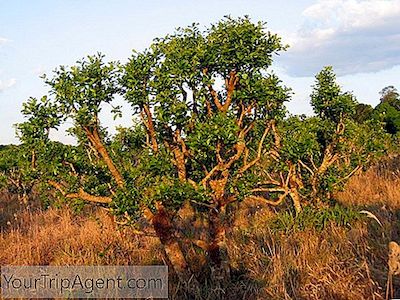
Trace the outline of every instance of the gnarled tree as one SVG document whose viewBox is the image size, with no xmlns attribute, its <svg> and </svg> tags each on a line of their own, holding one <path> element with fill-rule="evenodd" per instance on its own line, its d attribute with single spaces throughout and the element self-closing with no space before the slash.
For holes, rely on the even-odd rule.
<svg viewBox="0 0 400 300">
<path fill-rule="evenodd" d="M 141 116 L 146 131 L 151 160 L 165 165 L 161 175 L 156 169 L 147 182 L 144 192 L 153 189 L 158 190 L 152 196 L 154 211 L 153 224 L 166 245 L 171 244 L 176 255 L 174 266 L 181 270 L 187 266 L 177 241 L 172 222 L 174 214 L 185 201 L 191 203 L 195 209 L 208 211 L 210 227 L 209 240 L 195 242 L 207 251 L 216 278 L 229 276 L 229 265 L 226 243 L 226 209 L 229 203 L 243 199 L 244 193 L 238 185 L 264 155 L 270 155 L 279 142 L 275 135 L 276 122 L 284 116 L 284 102 L 289 98 L 287 89 L 283 87 L 277 77 L 268 73 L 273 55 L 285 49 L 278 36 L 265 31 L 263 23 L 254 24 L 247 18 L 232 19 L 227 18 L 202 33 L 195 25 L 182 29 L 178 29 L 176 33 L 157 40 L 149 49 L 141 53 L 134 53 L 124 69 L 122 80 L 126 98 Z"/>
</svg>

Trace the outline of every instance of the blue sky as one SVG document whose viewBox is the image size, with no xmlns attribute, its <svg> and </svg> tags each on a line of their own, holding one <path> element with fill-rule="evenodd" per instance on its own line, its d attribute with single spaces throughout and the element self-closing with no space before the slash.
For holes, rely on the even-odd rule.
<svg viewBox="0 0 400 300">
<path fill-rule="evenodd" d="M 14 1 L 0 0 L 0 144 L 17 143 L 12 125 L 23 120 L 20 111 L 23 102 L 31 96 L 40 97 L 48 91 L 39 76 L 44 73 L 48 74 L 59 65 L 70 65 L 80 58 L 101 51 L 110 60 L 126 60 L 133 49 L 142 50 L 150 44 L 153 38 L 170 33 L 177 27 L 197 22 L 205 27 L 226 15 L 237 16 L 249 15 L 254 21 L 266 21 L 270 30 L 281 35 L 284 41 L 292 47 L 276 59 L 273 68 L 287 86 L 291 87 L 295 93 L 287 108 L 293 113 L 312 113 L 308 102 L 314 75 L 325 65 L 332 65 L 339 76 L 338 80 L 344 90 L 353 91 L 360 102 L 376 105 L 379 100 L 379 91 L 388 84 L 400 88 L 400 0 L 319 0 L 265 1 L 241 0 L 167 1 L 79 0 L 60 1 L 54 0 Z M 119 124 L 129 126 L 131 122 L 130 108 L 125 105 L 123 118 L 115 121 L 104 112 L 103 123 L 111 128 Z M 67 142 L 73 141 L 61 130 L 52 134 L 55 139 Z"/>
</svg>

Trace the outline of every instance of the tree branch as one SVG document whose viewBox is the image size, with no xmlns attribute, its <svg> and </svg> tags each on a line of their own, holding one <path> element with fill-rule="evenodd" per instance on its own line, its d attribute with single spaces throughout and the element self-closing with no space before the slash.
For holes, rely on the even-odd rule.
<svg viewBox="0 0 400 300">
<path fill-rule="evenodd" d="M 262 201 L 270 205 L 276 206 L 282 203 L 283 201 L 289 193 L 291 191 L 287 190 L 280 196 L 279 196 L 278 200 L 274 201 L 264 198 L 266 197 L 258 196 L 254 196 L 252 195 L 247 197 L 248 199 L 252 199 Z"/>
<path fill-rule="evenodd" d="M 314 173 L 311 168 L 306 165 L 305 163 L 300 160 L 297 161 L 300 163 L 301 167 L 302 166 L 308 170 L 311 174 L 312 175 L 314 175 Z"/>
<path fill-rule="evenodd" d="M 219 111 L 222 111 L 223 107 L 220 101 L 217 93 L 213 88 L 211 84 L 207 84 L 207 87 L 211 95 L 216 106 Z M 208 76 L 208 69 L 206 68 L 204 68 L 202 72 L 203 72 L 203 75 Z M 209 109 L 208 106 L 207 109 Z"/>
<path fill-rule="evenodd" d="M 258 146 L 257 155 L 255 159 L 254 159 L 249 163 L 245 165 L 241 168 L 239 170 L 239 174 L 241 174 L 253 166 L 261 159 L 262 147 L 266 137 L 268 134 L 271 128 L 270 126 L 267 126 L 265 129 L 261 139 Z"/>
<path fill-rule="evenodd" d="M 64 197 L 72 199 L 80 199 L 91 202 L 108 204 L 108 203 L 112 202 L 112 198 L 111 197 L 101 196 L 95 196 L 88 193 L 83 190 L 81 187 L 77 193 L 66 193 L 63 186 L 61 184 L 51 180 L 50 179 L 47 183 L 59 191 Z"/>
<path fill-rule="evenodd" d="M 237 84 L 239 79 L 236 74 L 236 71 L 232 70 L 229 74 L 229 79 L 226 79 L 227 91 L 227 95 L 226 100 L 221 109 L 219 109 L 223 112 L 225 112 L 228 110 L 231 103 L 232 102 L 232 98 L 235 87 Z"/>
<path fill-rule="evenodd" d="M 143 104 L 143 109 L 146 115 L 147 119 L 147 126 L 152 144 L 152 149 L 156 154 L 158 151 L 158 144 L 156 138 L 156 133 L 154 127 L 152 116 L 149 106 L 147 104 Z"/>
</svg>

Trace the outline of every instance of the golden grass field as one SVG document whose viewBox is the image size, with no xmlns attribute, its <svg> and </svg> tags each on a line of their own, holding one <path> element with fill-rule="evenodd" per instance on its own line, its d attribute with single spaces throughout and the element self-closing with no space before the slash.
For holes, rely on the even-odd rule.
<svg viewBox="0 0 400 300">
<path fill-rule="evenodd" d="M 390 240 L 400 241 L 400 175 L 395 172 L 387 172 L 374 168 L 351 179 L 345 190 L 337 195 L 339 202 L 345 206 L 357 205 L 374 213 L 382 223 L 382 228 L 372 219 L 364 218 L 347 227 L 330 224 L 321 231 L 311 228 L 290 232 L 271 230 L 268 225 L 275 213 L 271 208 L 260 203 L 242 203 L 229 234 L 229 253 L 235 272 L 229 287 L 224 291 L 218 291 L 206 281 L 198 298 L 203 299 L 214 299 L 222 294 L 224 299 L 384 299 L 387 268 L 387 245 Z M 166 264 L 161 247 L 156 237 L 139 235 L 132 229 L 124 227 L 117 227 L 105 210 L 89 210 L 82 214 L 75 214 L 69 209 L 28 210 L 19 208 L 14 198 L 8 195 L 3 195 L 3 200 L 0 204 L 0 265 L 121 265 Z M 176 279 L 171 273 L 170 288 L 170 299 L 184 299 L 185 295 L 177 283 Z M 201 272 L 202 262 L 192 247 L 188 246 L 187 253 L 198 265 L 198 272 Z M 394 279 L 395 294 L 400 297 L 400 279 Z"/>
</svg>

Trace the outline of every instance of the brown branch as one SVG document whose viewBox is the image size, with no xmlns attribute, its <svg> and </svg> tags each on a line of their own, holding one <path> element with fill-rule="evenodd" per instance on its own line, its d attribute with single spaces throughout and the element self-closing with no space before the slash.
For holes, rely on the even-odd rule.
<svg viewBox="0 0 400 300">
<path fill-rule="evenodd" d="M 77 173 L 75 168 L 73 164 L 67 161 L 63 161 L 62 164 L 65 165 L 69 166 L 71 169 L 72 175 L 76 177 L 78 176 L 78 173 Z"/>
<path fill-rule="evenodd" d="M 125 182 L 121 174 L 114 164 L 107 150 L 103 144 L 99 136 L 97 127 L 91 130 L 87 126 L 83 127 L 83 128 L 89 141 L 92 143 L 96 150 L 100 155 L 107 166 L 110 172 L 115 180 L 117 184 L 120 188 L 124 188 Z"/>
<path fill-rule="evenodd" d="M 276 127 L 276 123 L 275 120 L 272 120 L 271 123 L 271 127 L 272 131 L 274 134 L 275 142 L 275 146 L 277 149 L 278 151 L 281 147 L 281 138 Z"/>
<path fill-rule="evenodd" d="M 204 250 L 204 251 L 208 251 L 209 250 L 209 246 L 207 242 L 200 240 L 194 240 L 188 239 L 188 241 L 200 248 Z"/>
<path fill-rule="evenodd" d="M 278 187 L 274 188 L 256 188 L 249 191 L 251 192 L 280 192 L 284 192 L 288 189 L 281 187 Z"/>
<path fill-rule="evenodd" d="M 238 121 L 238 123 L 237 123 L 239 127 L 241 127 L 243 122 L 243 120 L 246 115 L 246 114 L 250 113 L 253 107 L 252 105 L 249 105 L 246 109 L 242 103 L 241 105 L 241 111 Z"/>
<path fill-rule="evenodd" d="M 206 174 L 206 176 L 202 179 L 200 183 L 202 184 L 205 189 L 207 184 L 207 183 L 210 178 L 211 180 L 211 178 L 214 174 L 216 172 L 222 168 L 224 166 L 221 164 L 216 164 L 218 165 L 214 166 L 212 170 Z"/>
<path fill-rule="evenodd" d="M 335 186 L 346 180 L 352 176 L 360 170 L 362 169 L 362 166 L 358 165 L 360 166 L 358 166 L 352 170 L 349 174 L 344 177 L 337 182 L 332 185 Z"/>
<path fill-rule="evenodd" d="M 213 205 L 208 204 L 195 201 L 196 200 L 190 200 L 190 202 L 200 206 L 203 206 L 211 209 L 215 209 L 215 206 Z"/>
<path fill-rule="evenodd" d="M 269 181 L 262 182 L 261 184 L 269 184 L 280 185 L 280 182 L 272 178 L 272 177 L 269 173 L 265 171 L 265 173 L 269 179 Z"/>
<path fill-rule="evenodd" d="M 239 140 L 234 147 L 236 150 L 236 154 L 230 158 L 226 164 L 225 164 L 223 169 L 225 170 L 230 168 L 232 164 L 238 160 L 241 156 L 244 151 L 245 147 L 245 143 L 244 142 Z"/>
<path fill-rule="evenodd" d="M 112 202 L 112 198 L 111 197 L 101 196 L 95 196 L 88 193 L 83 190 L 83 188 L 80 188 L 78 192 L 74 193 L 66 193 L 63 186 L 61 184 L 51 180 L 50 179 L 47 183 L 59 191 L 64 197 L 72 199 L 79 199 L 91 202 L 100 203 L 104 203 L 104 204 Z"/>
<path fill-rule="evenodd" d="M 211 95 L 216 106 L 219 111 L 222 111 L 223 106 L 222 105 L 220 101 L 217 93 L 213 88 L 211 84 L 207 84 L 207 87 Z M 208 70 L 207 68 L 204 68 L 202 72 L 203 72 L 203 75 L 207 76 Z M 209 110 L 208 106 L 207 109 Z"/>
<path fill-rule="evenodd" d="M 31 154 L 32 152 L 31 162 L 31 166 L 32 170 L 35 170 L 36 168 L 36 154 L 35 149 L 32 149 Z"/>
<path fill-rule="evenodd" d="M 248 162 L 249 153 L 249 149 L 246 147 L 245 146 L 243 159 L 243 163 L 245 166 Z"/>
<path fill-rule="evenodd" d="M 308 170 L 311 174 L 312 175 L 314 175 L 314 173 L 311 168 L 306 165 L 305 163 L 300 160 L 298 160 L 299 164 Z"/>
<path fill-rule="evenodd" d="M 237 84 L 239 79 L 237 75 L 236 76 L 236 71 L 232 70 L 234 71 L 230 71 L 229 75 L 229 79 L 226 79 L 226 83 L 227 95 L 226 100 L 221 109 L 219 109 L 223 112 L 225 112 L 229 109 L 230 103 L 231 105 L 233 93 Z"/>
<path fill-rule="evenodd" d="M 254 159 L 249 163 L 245 165 L 241 168 L 239 170 L 239 174 L 241 174 L 253 166 L 261 159 L 262 147 L 266 137 L 268 134 L 271 128 L 270 126 L 267 126 L 265 129 L 261 139 L 258 146 L 257 155 L 255 159 Z"/>
<path fill-rule="evenodd" d="M 174 158 L 175 164 L 178 170 L 178 174 L 179 180 L 183 182 L 187 180 L 186 166 L 185 159 L 185 155 L 187 155 L 186 145 L 185 144 L 181 137 L 181 133 L 179 129 L 177 129 L 174 134 L 174 142 L 176 144 L 172 147 L 172 151 L 174 155 Z"/>
<path fill-rule="evenodd" d="M 215 104 L 219 111 L 222 111 L 223 109 L 223 107 L 219 100 L 218 94 L 217 93 L 213 88 L 211 84 L 207 85 L 208 88 L 210 93 L 213 98 Z"/>
<path fill-rule="evenodd" d="M 209 117 L 213 116 L 212 115 L 212 111 L 211 104 L 209 100 L 206 100 L 205 103 L 206 103 L 207 115 Z"/>
<path fill-rule="evenodd" d="M 150 137 L 149 133 L 148 124 L 145 117 L 145 114 L 142 110 L 140 113 L 141 118 L 143 123 L 146 128 L 146 145 L 150 148 L 152 148 L 152 145 L 150 143 Z"/>
<path fill-rule="evenodd" d="M 234 155 L 225 163 L 222 160 L 215 166 L 213 168 L 201 181 L 201 185 L 202 184 L 205 189 L 207 184 L 207 183 L 215 173 L 215 172 L 220 171 L 225 171 L 229 169 L 233 163 L 239 159 L 244 151 L 245 147 L 245 143 L 240 140 L 235 144 L 234 149 L 236 150 L 236 154 Z"/>
<path fill-rule="evenodd" d="M 248 126 L 243 129 L 242 130 L 239 134 L 239 140 L 240 138 L 244 139 L 245 137 L 252 128 L 253 130 L 254 124 L 254 122 L 252 122 L 252 123 L 248 125 Z"/>
<path fill-rule="evenodd" d="M 276 206 L 282 203 L 283 201 L 289 193 L 291 191 L 287 190 L 280 196 L 279 196 L 278 200 L 274 201 L 264 198 L 266 197 L 258 196 L 254 196 L 252 195 L 247 197 L 248 199 L 252 199 L 262 201 L 266 203 L 267 204 L 271 205 Z"/>
<path fill-rule="evenodd" d="M 156 133 L 154 127 L 152 116 L 151 112 L 148 105 L 146 103 L 143 107 L 143 109 L 147 117 L 147 126 L 152 144 L 152 149 L 156 154 L 158 151 L 158 144 L 156 138 Z"/>
<path fill-rule="evenodd" d="M 216 147 L 216 156 L 218 163 L 219 163 L 223 164 L 224 162 L 222 158 L 220 152 L 221 148 L 221 144 L 218 140 Z"/>
<path fill-rule="evenodd" d="M 313 156 L 311 156 L 310 159 L 312 165 L 314 169 L 314 170 L 318 170 L 318 168 L 317 168 L 313 158 Z"/>
<path fill-rule="evenodd" d="M 336 134 L 341 135 L 344 133 L 345 127 L 345 123 L 344 125 L 343 120 L 342 117 L 337 125 L 335 132 Z"/>
</svg>

